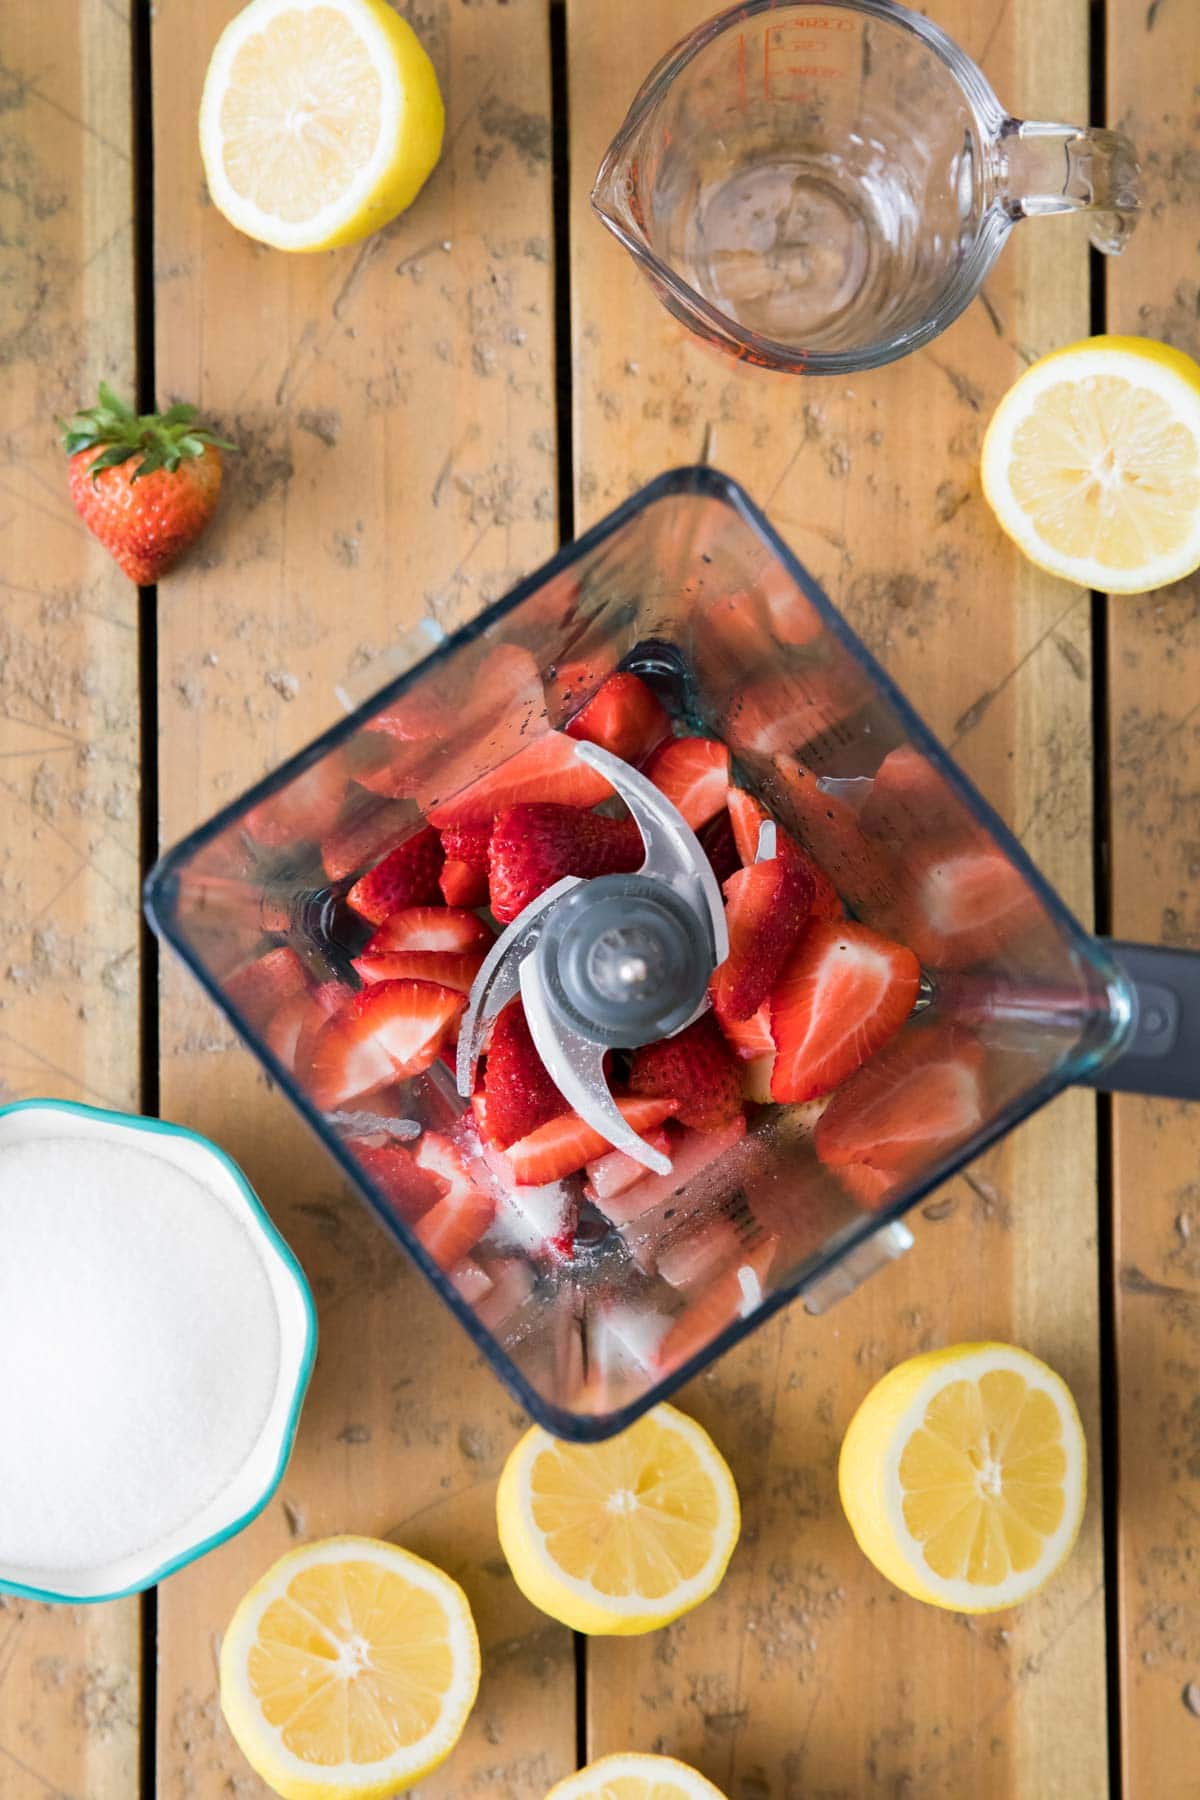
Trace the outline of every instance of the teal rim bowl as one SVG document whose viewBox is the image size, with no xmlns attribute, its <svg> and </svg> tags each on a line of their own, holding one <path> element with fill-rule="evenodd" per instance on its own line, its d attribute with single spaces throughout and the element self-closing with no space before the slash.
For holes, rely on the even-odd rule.
<svg viewBox="0 0 1200 1800">
<path fill-rule="evenodd" d="M 53 1570 L 21 1570 L 5 1563 L 0 1545 L 0 1592 L 49 1603 L 88 1604 L 122 1598 L 145 1590 L 234 1537 L 259 1514 L 277 1490 L 289 1460 L 317 1348 L 317 1320 L 312 1296 L 299 1262 L 271 1220 L 240 1168 L 217 1144 L 186 1128 L 156 1119 L 52 1099 L 30 1099 L 0 1107 L 0 1146 L 50 1136 L 121 1138 L 125 1133 L 145 1134 L 158 1140 L 152 1151 L 200 1181 L 244 1225 L 258 1253 L 278 1309 L 280 1354 L 275 1396 L 256 1446 L 228 1487 L 166 1539 L 114 1564 L 63 1573 L 63 1586 L 52 1585 Z"/>
</svg>

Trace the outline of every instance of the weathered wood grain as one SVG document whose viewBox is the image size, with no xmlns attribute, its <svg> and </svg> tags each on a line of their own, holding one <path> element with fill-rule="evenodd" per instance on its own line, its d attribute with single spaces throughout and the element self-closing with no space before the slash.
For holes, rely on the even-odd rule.
<svg viewBox="0 0 1200 1800">
<path fill-rule="evenodd" d="M 886 1367 L 926 1346 L 993 1335 L 1023 1343 L 1058 1367 L 1077 1393 L 1093 1446 L 1093 1487 L 1098 1489 L 1096 1212 L 1093 1102 L 1074 1094 L 1029 1124 L 922 1210 L 913 1255 L 821 1322 L 793 1309 L 720 1363 L 684 1397 L 730 1455 L 745 1499 L 745 1536 L 720 1595 L 680 1625 L 636 1643 L 594 1641 L 588 1648 L 589 1741 L 593 1754 L 623 1746 L 669 1749 L 692 1761 L 737 1800 L 866 1795 L 1088 1797 L 1106 1791 L 1104 1617 L 1097 1491 L 1077 1554 L 1061 1579 L 1017 1614 L 973 1621 L 925 1609 L 892 1591 L 860 1558 L 838 1509 L 834 1469 L 841 1435 L 859 1398 Z M 977 452 L 991 407 L 1029 359 L 1088 330 L 1085 240 L 1064 220 L 1022 227 L 986 285 L 986 297 L 927 351 L 877 375 L 807 382 L 746 368 L 696 344 L 664 310 L 586 204 L 595 168 L 645 68 L 712 9 L 699 0 L 658 5 L 569 0 L 576 494 L 581 527 L 663 467 L 703 457 L 744 481 L 1077 910 L 1089 915 L 1091 878 L 1089 598 L 1026 567 L 995 529 L 979 493 Z M 1009 107 L 1033 117 L 1085 116 L 1087 7 L 1079 0 L 1056 7 L 1053 33 L 1033 0 L 982 9 L 963 0 L 941 0 L 928 11 L 980 60 Z"/>
<path fill-rule="evenodd" d="M 0 363 L 4 385 L 0 501 L 0 1101 L 44 1094 L 134 1110 L 138 1100 L 138 724 L 136 591 L 83 529 L 69 502 L 54 417 L 92 399 L 101 376 L 132 395 L 134 368 L 129 26 L 120 9 L 53 1 L 6 12 L 0 56 Z M 139 1707 L 139 1602 L 91 1609 L 44 1608 L 0 1596 L 0 1793 L 21 1800 L 52 1794 L 87 1800 L 125 1800 L 136 1789 Z"/>
<path fill-rule="evenodd" d="M 239 238 L 206 201 L 192 126 L 204 65 L 235 0 L 165 0 L 154 29 L 159 395 L 198 398 L 242 448 L 230 464 L 224 510 L 200 556 L 160 591 L 161 815 L 168 840 L 198 822 L 335 716 L 334 688 L 425 613 L 453 626 L 553 550 L 556 530 L 552 333 L 548 15 L 545 0 L 475 5 L 435 0 L 409 10 L 438 67 L 450 114 L 443 163 L 409 213 L 374 238 L 331 255 L 286 257 Z M 570 1635 L 528 1608 L 511 1583 L 494 1535 L 494 1481 L 522 1423 L 442 1305 L 407 1267 L 180 970 L 163 969 L 162 1110 L 210 1132 L 242 1162 L 309 1272 L 320 1311 L 321 1351 L 294 1458 L 278 1499 L 242 1537 L 163 1587 L 160 1606 L 159 1792 L 162 1800 L 260 1792 L 219 1719 L 214 1650 L 236 1600 L 277 1554 L 298 1540 L 344 1531 L 390 1535 L 461 1577 L 478 1616 L 486 1661 L 482 1695 L 462 1746 L 421 1796 L 519 1800 L 542 1792 L 573 1764 L 574 1676 Z"/>
<path fill-rule="evenodd" d="M 1114 1257 L 1119 1445 L 1118 1533 L 1122 1749 L 1126 1794 L 1181 1800 L 1200 1786 L 1200 1214 L 1200 1107 L 1122 1097 L 1113 1102 Z M 1108 601 L 1112 925 L 1116 936 L 1200 948 L 1200 582 L 1196 577 L 1158 593 Z M 1108 0 L 1108 113 L 1139 145 L 1145 184 L 1145 211 L 1127 255 L 1107 269 L 1107 329 L 1152 336 L 1200 358 L 1200 297 L 1195 248 L 1200 229 L 1200 23 L 1192 6 Z"/>
</svg>

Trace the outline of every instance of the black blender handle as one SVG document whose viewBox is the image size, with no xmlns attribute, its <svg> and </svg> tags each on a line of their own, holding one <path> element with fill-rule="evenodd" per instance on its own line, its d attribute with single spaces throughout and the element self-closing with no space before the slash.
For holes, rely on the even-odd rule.
<svg viewBox="0 0 1200 1800">
<path fill-rule="evenodd" d="M 1139 1093 L 1167 1098 L 1200 1100 L 1200 951 L 1102 940 L 1137 992 L 1138 1014 L 1135 1032 L 1123 1054 L 1085 1079 L 1085 1084 L 1107 1091 Z"/>
</svg>

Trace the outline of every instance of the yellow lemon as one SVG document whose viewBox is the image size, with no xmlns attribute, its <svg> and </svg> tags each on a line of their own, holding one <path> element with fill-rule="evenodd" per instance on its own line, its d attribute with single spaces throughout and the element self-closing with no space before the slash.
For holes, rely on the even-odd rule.
<svg viewBox="0 0 1200 1800">
<path fill-rule="evenodd" d="M 229 1729 L 257 1775 L 285 1800 L 382 1800 L 422 1779 L 445 1759 L 458 1741 L 476 1697 L 480 1670 L 478 1641 L 467 1599 L 452 1578 L 422 1559 L 386 1542 L 346 1535 L 304 1545 L 281 1558 L 241 1600 L 224 1636 L 220 1660 L 220 1701 Z"/>
<path fill-rule="evenodd" d="M 1060 577 L 1103 592 L 1141 592 L 1178 580 L 1200 566 L 1200 366 L 1184 353 L 1144 337 L 1098 336 L 1055 352 L 1033 364 L 1003 397 L 987 429 L 982 452 L 982 488 L 1001 526 L 1033 562 Z"/>
<path fill-rule="evenodd" d="M 411 27 L 382 0 L 252 0 L 224 29 L 211 57 L 200 107 L 200 142 L 209 189 L 215 205 L 241 231 L 276 248 L 295 251 L 318 250 L 349 242 L 375 231 L 411 203 L 437 161 L 443 140 L 444 107 L 432 63 Z"/>
<path fill-rule="evenodd" d="M 670 1757 L 637 1753 L 622 1753 L 602 1758 L 556 1785 L 545 1800 L 725 1800 L 720 1791 L 696 1771 Z"/>
<path fill-rule="evenodd" d="M 914 1357 L 891 1370 L 867 1394 L 846 1431 L 838 1467 L 842 1505 L 860 1547 L 882 1574 L 907 1593 L 936 1606 L 966 1612 L 994 1611 L 1023 1601 L 1053 1575 L 1069 1556 L 1079 1530 L 1086 1494 L 1086 1445 L 1072 1394 L 1058 1375 L 1028 1351 L 997 1343 L 964 1344 Z"/>
<path fill-rule="evenodd" d="M 705 1600 L 721 1581 L 740 1532 L 738 1493 L 729 1469 L 704 1429 L 675 1409 L 662 1404 L 621 1434 L 597 1445 L 565 1443 L 535 1426 L 514 1447 L 503 1470 L 496 1499 L 500 1542 L 518 1586 L 535 1606 L 579 1632 L 598 1635 L 634 1635 L 657 1629 Z"/>
</svg>

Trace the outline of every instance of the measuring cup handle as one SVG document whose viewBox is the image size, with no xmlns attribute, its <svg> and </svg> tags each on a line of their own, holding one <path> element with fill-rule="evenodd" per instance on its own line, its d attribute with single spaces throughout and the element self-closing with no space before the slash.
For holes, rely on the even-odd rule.
<svg viewBox="0 0 1200 1800">
<path fill-rule="evenodd" d="M 1137 993 L 1137 1016 L 1133 1035 L 1117 1059 L 1086 1078 L 1086 1084 L 1107 1091 L 1142 1093 L 1166 1098 L 1200 1100 L 1200 952 L 1107 940 L 1106 947 Z"/>
<path fill-rule="evenodd" d="M 1110 130 L 1006 119 L 997 142 L 999 193 L 1004 208 L 1013 219 L 1067 211 L 1091 210 L 1096 216 L 1089 231 L 1093 247 L 1107 254 L 1120 253 L 1132 232 L 1139 204 L 1139 169 L 1135 148 L 1128 138 Z"/>
</svg>

